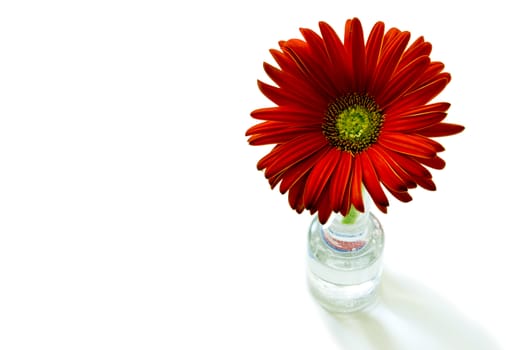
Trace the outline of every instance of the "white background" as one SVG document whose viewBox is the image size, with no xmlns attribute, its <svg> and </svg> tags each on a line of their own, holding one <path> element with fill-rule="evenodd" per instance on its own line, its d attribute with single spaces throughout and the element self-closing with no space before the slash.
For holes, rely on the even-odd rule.
<svg viewBox="0 0 525 350">
<path fill-rule="evenodd" d="M 525 349 L 521 319 L 525 310 L 523 200 L 523 87 L 524 75 L 523 30 L 519 1 L 462 3 L 458 1 L 249 1 L 3 1 L 0 5 L 0 349 L 347 349 L 498 349 Z M 278 191 L 271 191 L 255 164 L 269 149 L 248 146 L 243 132 L 254 123 L 249 111 L 270 104 L 256 88 L 256 79 L 266 80 L 261 64 L 280 40 L 299 36 L 298 27 L 317 28 L 317 21 L 326 20 L 341 34 L 346 18 L 359 17 L 367 33 L 377 19 L 433 42 L 432 59 L 444 62 L 454 78 L 439 99 L 452 103 L 448 121 L 466 125 L 465 133 L 442 140 L 447 167 L 434 173 L 438 192 L 414 191 L 411 204 L 392 203 L 388 215 L 377 214 L 386 231 L 384 304 L 367 314 L 338 319 L 324 313 L 310 298 L 304 281 L 306 232 L 311 216 L 294 214 Z"/>
</svg>

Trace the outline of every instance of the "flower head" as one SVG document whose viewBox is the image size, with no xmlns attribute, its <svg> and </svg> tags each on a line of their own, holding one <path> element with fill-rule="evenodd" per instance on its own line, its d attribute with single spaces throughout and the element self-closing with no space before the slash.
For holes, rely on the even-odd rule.
<svg viewBox="0 0 525 350">
<path fill-rule="evenodd" d="M 263 170 L 272 188 L 278 185 L 282 194 L 288 192 L 289 205 L 299 213 L 306 209 L 313 213 L 317 212 L 321 223 L 326 222 L 332 211 L 347 215 L 353 205 L 359 211 L 364 211 L 362 192 L 364 186 L 379 210 L 386 212 L 389 203 L 384 188 L 403 203 L 412 200 L 407 190 L 418 186 L 430 190 L 436 189 L 428 168 L 442 169 L 446 164 L 437 154 L 445 149 L 431 138 L 456 134 L 464 130 L 463 126 L 443 122 L 450 104 L 443 102 L 430 103 L 445 87 L 450 80 L 450 73 L 443 72 L 444 64 L 430 60 L 431 45 L 421 37 L 409 45 L 410 33 L 393 28 L 386 32 L 383 22 L 375 23 L 365 43 L 361 22 L 355 18 L 346 22 L 343 41 L 328 24 L 320 21 L 320 35 L 309 29 L 300 29 L 304 38 L 279 42 L 280 49 L 269 50 L 279 67 L 264 63 L 264 70 L 276 85 L 271 85 L 258 81 L 259 88 L 276 106 L 257 109 L 251 113 L 253 118 L 264 121 L 247 130 L 250 145 L 274 144 L 273 149 L 257 163 L 258 170 Z"/>
</svg>

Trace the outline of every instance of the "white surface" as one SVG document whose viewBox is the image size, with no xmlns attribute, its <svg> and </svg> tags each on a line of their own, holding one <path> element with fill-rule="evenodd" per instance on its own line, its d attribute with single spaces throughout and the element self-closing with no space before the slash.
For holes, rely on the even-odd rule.
<svg viewBox="0 0 525 350">
<path fill-rule="evenodd" d="M 525 311 L 522 267 L 525 263 L 523 216 L 523 93 L 524 67 L 522 15 L 518 2 L 476 3 L 474 8 L 453 0 L 427 4 L 419 1 L 267 1 L 255 2 L 219 1 L 4 1 L 0 6 L 0 349 L 455 349 L 521 349 L 525 348 L 519 316 Z M 255 79 L 264 79 L 261 61 L 270 59 L 267 49 L 277 46 L 277 41 L 299 35 L 297 27 L 315 27 L 318 20 L 327 20 L 341 33 L 346 17 L 359 16 L 367 32 L 377 19 L 425 37 L 434 44 L 433 59 L 443 61 L 454 79 L 440 99 L 452 102 L 449 121 L 465 124 L 465 133 L 443 140 L 448 168 L 435 174 L 438 192 L 415 191 L 412 204 L 392 204 L 389 215 L 378 215 L 386 231 L 386 267 L 382 303 L 372 310 L 340 320 L 320 311 L 308 294 L 304 280 L 306 231 L 311 217 L 290 211 L 285 197 L 269 190 L 263 175 L 255 170 L 255 163 L 268 149 L 248 147 L 243 132 L 253 123 L 248 112 L 269 104 L 256 89 Z"/>
</svg>

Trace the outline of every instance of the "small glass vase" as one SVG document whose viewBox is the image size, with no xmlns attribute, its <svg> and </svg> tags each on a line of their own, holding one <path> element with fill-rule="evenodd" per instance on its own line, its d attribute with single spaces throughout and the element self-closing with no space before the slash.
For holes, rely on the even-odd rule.
<svg viewBox="0 0 525 350">
<path fill-rule="evenodd" d="M 309 229 L 308 242 L 308 270 L 307 275 L 310 292 L 320 305 L 330 312 L 335 313 L 348 313 L 363 309 L 375 302 L 382 271 L 382 259 L 384 243 L 384 232 L 377 218 L 370 213 L 370 197 L 365 193 L 365 209 L 364 214 L 352 208 L 346 218 L 339 214 L 333 214 L 323 226 L 315 216 Z"/>
</svg>

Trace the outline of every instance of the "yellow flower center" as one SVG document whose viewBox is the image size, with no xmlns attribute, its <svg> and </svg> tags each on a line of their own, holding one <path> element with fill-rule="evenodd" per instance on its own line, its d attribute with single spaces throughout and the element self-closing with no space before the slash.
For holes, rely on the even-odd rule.
<svg viewBox="0 0 525 350">
<path fill-rule="evenodd" d="M 327 110 L 322 128 L 324 135 L 332 145 L 342 150 L 356 154 L 362 152 L 377 141 L 384 119 L 383 113 L 372 98 L 367 95 L 362 95 L 354 93 L 337 99 L 329 105 Z"/>
</svg>

